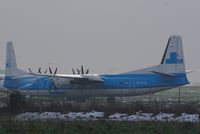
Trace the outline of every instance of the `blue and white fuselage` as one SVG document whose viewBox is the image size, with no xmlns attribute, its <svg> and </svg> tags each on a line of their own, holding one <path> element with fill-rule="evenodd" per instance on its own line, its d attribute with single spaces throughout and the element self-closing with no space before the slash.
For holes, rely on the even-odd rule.
<svg viewBox="0 0 200 134">
<path fill-rule="evenodd" d="M 12 43 L 8 41 L 7 50 L 6 69 L 6 73 L 4 83 L 4 87 L 10 90 L 16 90 L 26 94 L 33 95 L 61 94 L 67 96 L 131 96 L 151 93 L 185 85 L 189 83 L 186 76 L 184 58 L 182 45 L 182 41 L 180 36 L 170 36 L 167 46 L 160 65 L 155 66 L 142 69 L 119 74 L 102 75 L 94 74 L 72 75 L 63 75 L 61 74 L 49 75 L 33 74 L 27 73 L 17 68 L 16 60 Z"/>
</svg>

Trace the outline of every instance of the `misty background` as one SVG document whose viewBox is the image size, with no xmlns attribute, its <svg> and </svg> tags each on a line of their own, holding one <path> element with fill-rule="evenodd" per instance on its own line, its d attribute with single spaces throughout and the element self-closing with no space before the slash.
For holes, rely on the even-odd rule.
<svg viewBox="0 0 200 134">
<path fill-rule="evenodd" d="M 82 65 L 86 68 L 90 67 L 90 73 L 120 73 L 155 65 L 160 64 L 169 36 L 174 34 L 182 36 L 186 64 L 186 68 L 196 71 L 188 75 L 192 83 L 199 82 L 200 68 L 200 17 L 200 0 L 19 0 L 15 1 L 7 0 L 0 0 L 0 68 L 4 70 L 5 62 L 6 42 L 12 40 L 14 44 L 17 61 L 19 67 L 27 71 L 30 67 L 35 73 L 40 66 L 44 70 L 49 66 L 58 67 L 58 73 L 72 73 L 71 69 Z"/>
</svg>

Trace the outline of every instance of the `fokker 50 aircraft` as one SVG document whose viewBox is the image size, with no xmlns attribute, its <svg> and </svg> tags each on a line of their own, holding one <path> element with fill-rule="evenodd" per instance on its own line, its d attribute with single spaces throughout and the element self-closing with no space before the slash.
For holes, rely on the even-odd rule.
<svg viewBox="0 0 200 134">
<path fill-rule="evenodd" d="M 168 42 L 162 59 L 159 65 L 133 71 L 123 73 L 115 74 L 78 74 L 79 75 L 55 74 L 50 75 L 42 74 L 28 73 L 20 69 L 19 70 L 17 66 L 12 42 L 7 42 L 6 68 L 5 73 L 4 87 L 11 91 L 19 91 L 25 94 L 34 95 L 60 94 L 68 96 L 132 96 L 137 95 L 148 94 L 160 91 L 185 85 L 189 83 L 187 79 L 185 68 L 185 64 L 182 45 L 182 40 L 180 36 L 171 36 Z"/>
</svg>

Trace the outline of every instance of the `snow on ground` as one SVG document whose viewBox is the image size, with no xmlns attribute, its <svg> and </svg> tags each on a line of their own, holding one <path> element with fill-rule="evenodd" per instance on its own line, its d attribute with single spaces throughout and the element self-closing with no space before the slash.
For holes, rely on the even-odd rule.
<svg viewBox="0 0 200 134">
<path fill-rule="evenodd" d="M 127 120 L 128 114 L 115 113 L 115 114 L 109 116 L 109 119 L 117 121 L 122 121 Z"/>
<path fill-rule="evenodd" d="M 23 113 L 16 116 L 16 120 L 24 121 L 33 120 L 61 120 L 68 121 L 81 120 L 85 121 L 90 120 L 101 120 L 120 121 L 150 121 L 169 122 L 191 122 L 195 123 L 200 122 L 198 114 L 189 114 L 183 113 L 179 116 L 175 117 L 175 114 L 171 113 L 160 113 L 156 115 L 151 114 L 153 113 L 148 113 L 138 112 L 135 114 L 131 115 L 123 113 L 116 113 L 112 115 L 109 116 L 108 119 L 104 117 L 104 112 L 90 111 L 92 112 L 69 112 L 68 114 L 64 114 L 57 112 L 45 112 L 41 113 L 35 112 L 32 113 L 32 112 Z"/>
<path fill-rule="evenodd" d="M 193 122 L 195 123 L 200 122 L 199 117 L 199 115 L 197 114 L 190 114 L 182 113 L 180 116 L 176 117 L 175 118 L 175 114 L 169 113 L 160 113 L 156 115 L 152 116 L 154 115 L 151 113 L 146 113 L 138 112 L 134 115 L 130 115 L 126 114 L 116 113 L 112 115 L 109 116 L 109 120 L 118 121 L 152 121 L 169 122 Z"/>
<path fill-rule="evenodd" d="M 156 121 L 167 122 L 171 122 L 177 120 L 174 118 L 175 114 L 169 113 L 160 113 L 155 116 L 154 117 L 155 122 Z"/>
<path fill-rule="evenodd" d="M 182 115 L 176 118 L 176 121 L 181 122 L 199 122 L 199 115 L 197 114 L 190 114 L 182 113 Z"/>
<path fill-rule="evenodd" d="M 104 112 L 100 112 L 92 111 L 90 112 L 71 112 L 67 114 L 68 117 L 73 120 L 73 119 L 77 119 L 77 118 L 81 119 L 90 120 L 94 120 L 99 119 L 104 117 Z"/>
<path fill-rule="evenodd" d="M 96 120 L 104 117 L 104 112 L 100 112 L 92 111 L 90 112 L 69 112 L 68 114 L 64 114 L 57 112 L 45 112 L 41 113 L 35 112 L 31 113 L 33 112 L 28 112 L 20 114 L 16 116 L 16 120 L 28 121 L 29 120 L 64 120 L 68 121 L 72 120 L 70 121 L 77 120 Z"/>
<path fill-rule="evenodd" d="M 126 114 L 116 113 L 112 115 L 109 116 L 109 119 L 115 121 L 152 121 L 153 119 L 152 115 L 154 114 L 150 113 L 147 113 L 137 112 L 136 115 L 130 115 Z"/>
</svg>

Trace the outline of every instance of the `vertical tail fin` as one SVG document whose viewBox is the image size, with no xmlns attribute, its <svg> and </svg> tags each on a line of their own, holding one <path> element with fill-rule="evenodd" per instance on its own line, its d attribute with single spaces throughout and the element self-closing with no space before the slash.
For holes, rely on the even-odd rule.
<svg viewBox="0 0 200 134">
<path fill-rule="evenodd" d="M 5 76 L 18 76 L 22 75 L 27 74 L 27 73 L 17 68 L 17 66 L 15 54 L 13 44 L 10 40 L 9 42 L 7 42 L 6 57 L 6 63 Z"/>
<path fill-rule="evenodd" d="M 169 38 L 168 43 L 163 56 L 161 63 L 162 66 L 164 66 L 163 71 L 166 70 L 171 73 L 176 73 L 185 72 L 185 64 L 183 50 L 182 42 L 182 38 L 180 36 L 174 35 Z"/>
</svg>

